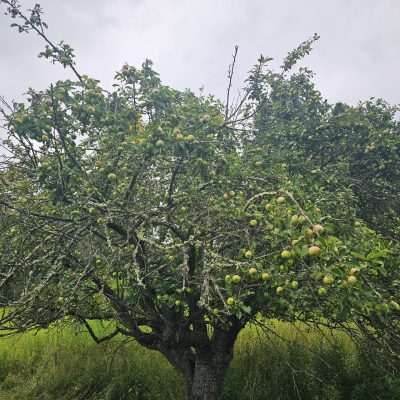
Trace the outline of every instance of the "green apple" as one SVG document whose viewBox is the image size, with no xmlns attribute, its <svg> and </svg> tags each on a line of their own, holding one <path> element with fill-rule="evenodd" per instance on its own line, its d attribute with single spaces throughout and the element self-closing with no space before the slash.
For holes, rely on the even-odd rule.
<svg viewBox="0 0 400 400">
<path fill-rule="evenodd" d="M 323 279 L 324 286 L 325 285 L 332 285 L 334 282 L 334 277 L 333 279 L 332 275 L 325 275 Z"/>
<path fill-rule="evenodd" d="M 257 269 L 255 267 L 251 267 L 248 271 L 249 274 L 251 275 L 255 275 L 257 273 Z"/>
<path fill-rule="evenodd" d="M 320 247 L 319 247 L 315 245 L 311 246 L 310 246 L 308 250 L 308 254 L 313 257 L 316 256 L 320 255 L 321 251 Z"/>
<path fill-rule="evenodd" d="M 291 223 L 295 225 L 296 224 L 299 222 L 299 216 L 297 215 L 293 215 L 291 218 Z"/>
<path fill-rule="evenodd" d="M 269 273 L 267 272 L 263 272 L 261 275 L 261 279 L 262 281 L 266 281 L 270 280 L 271 277 Z"/>
<path fill-rule="evenodd" d="M 327 291 L 324 287 L 320 287 L 318 290 L 318 295 L 321 296 L 322 296 L 326 295 Z"/>
<path fill-rule="evenodd" d="M 307 239 L 311 239 L 314 235 L 314 233 L 312 229 L 309 228 L 305 230 L 304 235 Z"/>
<path fill-rule="evenodd" d="M 284 196 L 279 196 L 276 200 L 277 203 L 280 204 L 284 203 L 286 199 L 285 198 Z"/>
<path fill-rule="evenodd" d="M 292 253 L 288 250 L 283 250 L 281 253 L 281 257 L 287 259 L 291 257 L 292 255 Z"/>
<path fill-rule="evenodd" d="M 280 286 L 276 288 L 276 294 L 279 295 L 283 294 L 284 290 L 285 289 L 281 286 Z"/>
<path fill-rule="evenodd" d="M 228 283 L 232 282 L 232 276 L 228 274 L 228 275 L 225 276 L 225 282 Z"/>
<path fill-rule="evenodd" d="M 234 304 L 235 303 L 235 299 L 232 297 L 228 297 L 230 298 L 227 298 L 226 302 L 228 306 L 230 306 Z"/>
<path fill-rule="evenodd" d="M 358 281 L 357 280 L 356 276 L 352 275 L 350 275 L 349 277 L 348 275 L 347 282 L 350 284 L 354 284 Z"/>
<path fill-rule="evenodd" d="M 165 143 L 163 140 L 160 139 L 156 141 L 155 145 L 158 147 L 163 147 Z"/>
<path fill-rule="evenodd" d="M 253 252 L 251 250 L 247 250 L 244 254 L 246 258 L 251 258 L 253 256 Z"/>
<path fill-rule="evenodd" d="M 249 221 L 249 225 L 252 227 L 253 227 L 257 226 L 258 222 L 256 219 L 253 219 Z"/>
<path fill-rule="evenodd" d="M 314 233 L 319 235 L 319 234 L 323 233 L 324 229 L 324 227 L 320 224 L 316 224 L 312 226 L 312 230 Z"/>
<path fill-rule="evenodd" d="M 297 289 L 299 285 L 298 281 L 292 281 L 291 284 L 291 288 L 293 289 Z"/>
<path fill-rule="evenodd" d="M 241 279 L 240 275 L 235 274 L 235 275 L 232 276 L 232 282 L 236 284 L 240 283 Z"/>
</svg>

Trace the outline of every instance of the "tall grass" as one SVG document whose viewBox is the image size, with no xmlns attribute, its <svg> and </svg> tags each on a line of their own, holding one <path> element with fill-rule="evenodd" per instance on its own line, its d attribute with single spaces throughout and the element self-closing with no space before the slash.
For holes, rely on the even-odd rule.
<svg viewBox="0 0 400 400">
<path fill-rule="evenodd" d="M 41 399 L 45 400 L 66 399 L 105 399 L 109 400 L 126 399 L 179 399 L 182 395 L 182 381 L 163 357 L 156 352 L 148 351 L 132 342 L 128 343 L 116 340 L 99 345 L 95 344 L 89 336 L 74 328 L 52 329 L 40 332 L 36 335 L 26 334 L 19 337 L 0 341 L 0 395 L 10 400 Z"/>
<path fill-rule="evenodd" d="M 178 400 L 183 398 L 183 381 L 160 354 L 144 349 L 135 343 L 116 340 L 98 345 L 77 328 L 56 327 L 36 334 L 31 333 L 16 337 L 0 340 L 0 399 L 15 400 L 159 400 Z M 363 352 L 358 350 L 345 335 L 308 329 L 304 326 L 271 322 L 271 328 L 278 334 L 270 336 L 254 327 L 245 329 L 238 339 L 235 350 L 235 356 L 226 379 L 223 400 L 297 400 L 368 400 L 372 399 L 387 400 L 400 399 L 400 379 L 386 374 L 377 367 L 372 365 Z M 98 331 L 107 327 L 97 326 Z"/>
</svg>

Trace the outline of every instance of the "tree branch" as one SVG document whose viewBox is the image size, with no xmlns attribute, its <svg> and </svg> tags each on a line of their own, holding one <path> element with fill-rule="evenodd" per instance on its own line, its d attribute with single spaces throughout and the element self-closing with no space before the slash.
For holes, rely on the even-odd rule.
<svg viewBox="0 0 400 400">
<path fill-rule="evenodd" d="M 121 333 L 120 329 L 117 327 L 114 331 L 107 335 L 100 338 L 96 335 L 94 331 L 86 319 L 78 317 L 79 321 L 83 323 L 86 329 L 93 340 L 98 344 L 110 340 L 116 336 Z"/>
<path fill-rule="evenodd" d="M 232 64 L 229 66 L 228 70 L 228 74 L 229 84 L 228 84 L 226 101 L 225 110 L 225 121 L 229 120 L 228 119 L 229 109 L 230 98 L 230 94 L 232 86 L 232 82 L 234 71 L 238 49 L 238 45 L 235 45 L 234 51 Z"/>
</svg>

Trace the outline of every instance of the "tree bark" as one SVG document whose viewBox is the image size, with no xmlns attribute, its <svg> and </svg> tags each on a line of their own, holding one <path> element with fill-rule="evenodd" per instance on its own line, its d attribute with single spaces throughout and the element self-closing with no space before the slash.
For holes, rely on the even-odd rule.
<svg viewBox="0 0 400 400">
<path fill-rule="evenodd" d="M 217 355 L 217 357 L 208 358 L 200 357 L 196 358 L 192 378 L 187 382 L 188 386 L 188 400 L 218 400 L 222 392 L 225 375 L 229 365 L 230 359 L 229 360 L 223 355 Z"/>
<path fill-rule="evenodd" d="M 185 380 L 186 386 L 186 400 L 219 400 L 222 393 L 225 376 L 229 366 L 233 358 L 233 349 L 236 338 L 239 332 L 246 324 L 237 322 L 227 330 L 215 328 L 213 334 L 212 338 L 202 337 L 203 341 L 197 340 L 197 346 L 184 347 L 182 343 L 178 343 L 173 346 L 160 346 L 159 350 L 163 353 L 174 367 L 181 372 Z"/>
</svg>

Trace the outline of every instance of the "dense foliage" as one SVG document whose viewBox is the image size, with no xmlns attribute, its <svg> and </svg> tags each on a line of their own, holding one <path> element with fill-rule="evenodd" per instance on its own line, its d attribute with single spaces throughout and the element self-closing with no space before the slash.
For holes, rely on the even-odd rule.
<svg viewBox="0 0 400 400">
<path fill-rule="evenodd" d="M 26 103 L 16 103 L 2 109 L 8 136 L 0 181 L 1 229 L 0 234 L 2 287 L 13 286 L 15 294 L 0 298 L 5 311 L 0 325 L 7 333 L 46 326 L 65 317 L 82 322 L 97 341 L 89 320 L 115 320 L 116 330 L 106 338 L 119 334 L 134 337 L 139 343 L 162 352 L 185 376 L 191 399 L 217 399 L 237 334 L 249 322 L 259 322 L 260 317 L 352 327 L 356 324 L 367 333 L 383 336 L 390 351 L 396 352 L 399 306 L 398 236 L 400 140 L 398 123 L 394 118 L 395 108 L 376 100 L 354 107 L 328 104 L 314 88 L 310 71 L 293 67 L 310 49 L 315 37 L 289 53 L 278 73 L 268 69 L 269 59 L 261 57 L 251 72 L 239 103 L 231 104 L 228 93 L 226 105 L 213 97 L 175 90 L 162 84 L 150 61 L 137 68 L 126 65 L 116 74 L 112 93 L 101 88 L 99 82 L 75 71 L 72 51 L 65 43 L 54 44 L 47 39 L 39 5 L 26 18 L 15 1 L 3 1 L 20 31 L 35 31 L 47 40 L 48 46 L 41 55 L 74 70 L 77 80 L 59 81 L 42 91 L 30 90 Z"/>
</svg>

